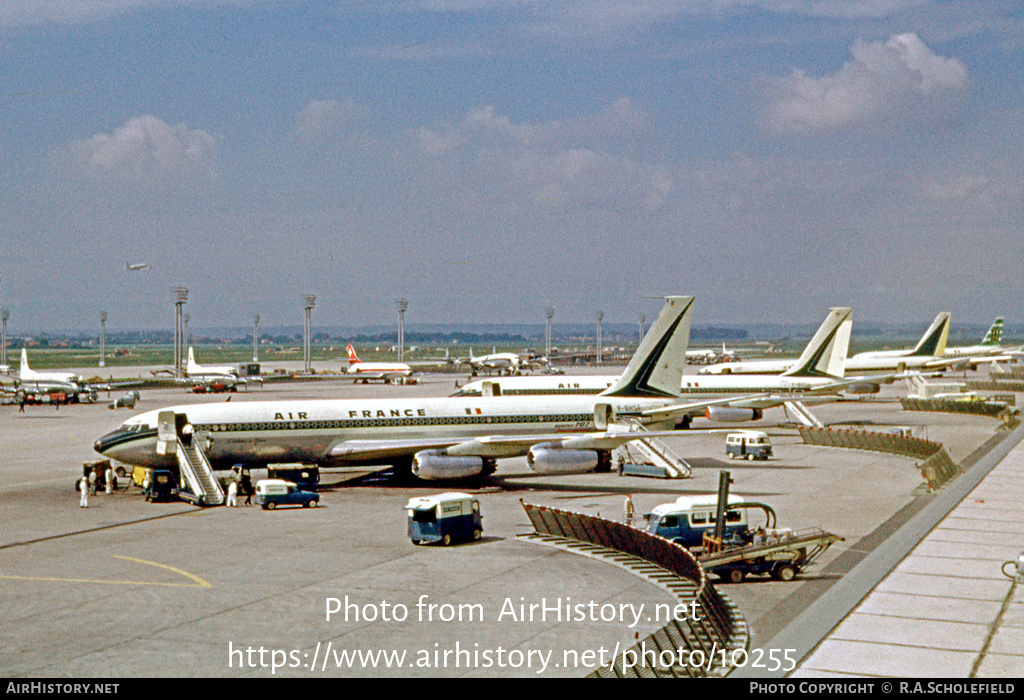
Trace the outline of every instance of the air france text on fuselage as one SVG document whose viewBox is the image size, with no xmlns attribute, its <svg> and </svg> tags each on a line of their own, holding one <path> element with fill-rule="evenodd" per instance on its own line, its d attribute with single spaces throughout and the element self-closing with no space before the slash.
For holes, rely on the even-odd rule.
<svg viewBox="0 0 1024 700">
<path fill-rule="evenodd" d="M 407 408 L 405 409 L 379 409 L 375 411 L 371 410 L 348 410 L 348 418 L 391 418 L 414 417 L 426 417 L 426 410 L 422 408 Z M 309 420 L 307 412 L 276 412 L 272 420 L 279 421 Z"/>
</svg>

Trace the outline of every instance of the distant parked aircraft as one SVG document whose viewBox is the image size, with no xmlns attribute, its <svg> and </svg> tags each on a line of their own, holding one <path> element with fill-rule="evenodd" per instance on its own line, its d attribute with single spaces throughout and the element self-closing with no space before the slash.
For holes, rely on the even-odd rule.
<svg viewBox="0 0 1024 700">
<path fill-rule="evenodd" d="M 402 380 L 412 375 L 413 371 L 408 364 L 393 362 L 364 362 L 359 359 L 352 345 L 348 345 L 347 349 L 349 365 L 345 373 L 364 383 L 370 380 L 380 380 L 386 383 Z"/>
</svg>

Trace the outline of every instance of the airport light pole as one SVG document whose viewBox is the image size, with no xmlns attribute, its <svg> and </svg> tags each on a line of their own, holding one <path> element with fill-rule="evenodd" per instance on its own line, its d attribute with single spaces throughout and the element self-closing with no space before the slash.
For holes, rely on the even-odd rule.
<svg viewBox="0 0 1024 700">
<path fill-rule="evenodd" d="M 596 315 L 597 325 L 597 345 L 596 360 L 597 364 L 601 364 L 603 360 L 602 353 L 602 323 L 604 314 L 603 310 L 598 310 Z"/>
<path fill-rule="evenodd" d="M 396 300 L 398 312 L 398 362 L 404 362 L 404 316 L 408 306 L 408 299 L 404 298 L 400 298 Z"/>
<path fill-rule="evenodd" d="M 258 339 L 259 335 L 258 330 L 260 319 L 260 314 L 255 314 L 253 318 L 253 351 L 252 362 L 258 362 Z"/>
<path fill-rule="evenodd" d="M 105 325 L 108 315 L 106 311 L 100 311 L 100 322 L 101 326 L 100 333 L 100 354 L 99 367 L 105 367 Z"/>
<path fill-rule="evenodd" d="M 2 344 L 0 344 L 0 365 L 7 366 L 7 322 L 10 315 L 10 311 L 8 308 L 4 308 L 0 314 L 0 318 L 2 318 Z"/>
<path fill-rule="evenodd" d="M 644 328 L 646 319 L 646 313 L 641 313 L 639 317 L 639 343 L 642 344 L 644 336 L 645 330 Z"/>
<path fill-rule="evenodd" d="M 545 357 L 550 363 L 552 340 L 552 322 L 555 311 L 554 307 L 546 307 L 545 312 L 546 325 L 545 328 Z"/>
<path fill-rule="evenodd" d="M 304 368 L 305 374 L 311 374 L 311 343 L 310 339 L 311 327 L 311 310 L 315 307 L 316 295 L 306 293 L 301 296 L 304 312 Z"/>
<path fill-rule="evenodd" d="M 175 287 L 171 289 L 175 305 L 175 326 L 174 349 L 174 376 L 179 379 L 182 375 L 183 358 L 182 345 L 183 317 L 183 306 L 187 301 L 189 290 L 185 287 Z"/>
</svg>

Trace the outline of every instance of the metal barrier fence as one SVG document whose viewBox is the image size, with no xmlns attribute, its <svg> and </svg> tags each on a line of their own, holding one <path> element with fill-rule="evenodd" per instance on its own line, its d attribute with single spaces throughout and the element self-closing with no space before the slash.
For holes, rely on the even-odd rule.
<svg viewBox="0 0 1024 700">
<path fill-rule="evenodd" d="M 929 411 L 998 417 L 1002 413 L 1008 408 L 1003 404 L 984 401 L 955 401 L 935 399 L 919 399 L 904 397 L 900 399 L 903 410 L 914 411 Z"/>
<path fill-rule="evenodd" d="M 732 651 L 745 647 L 746 639 L 738 636 L 738 613 L 715 589 L 694 556 L 685 548 L 670 541 L 624 524 L 589 515 L 521 502 L 537 533 L 598 545 L 642 559 L 683 577 L 693 584 L 693 595 L 702 613 L 694 619 L 675 620 L 617 656 L 614 662 L 589 674 L 595 677 L 645 677 L 670 676 L 701 677 L 721 674 L 732 657 Z M 682 663 L 662 664 L 656 659 L 665 658 L 661 652 Z"/>
<path fill-rule="evenodd" d="M 966 382 L 966 388 L 972 391 L 1015 392 L 1019 393 L 1024 392 L 1024 380 L 1019 378 L 1015 380 L 994 378 L 988 381 L 975 380 Z M 989 397 L 990 399 L 1001 400 L 994 397 Z"/>
<path fill-rule="evenodd" d="M 864 431 L 809 428 L 800 428 L 800 434 L 805 444 L 830 447 L 839 447 L 879 452 L 904 456 L 922 460 L 917 466 L 932 490 L 941 488 L 960 473 L 961 469 L 948 455 L 941 444 L 927 440 L 907 436 Z"/>
<path fill-rule="evenodd" d="M 951 459 L 944 449 L 943 449 L 917 465 L 932 490 L 937 490 L 948 483 L 962 472 L 961 468 Z"/>
<path fill-rule="evenodd" d="M 1024 367 L 1007 366 L 1003 365 L 1000 369 L 990 371 L 990 377 L 994 379 L 1005 378 L 1015 378 L 1024 379 Z"/>
<path fill-rule="evenodd" d="M 986 416 L 996 418 L 1002 421 L 1007 428 L 1015 428 L 1020 422 L 1017 410 L 1001 402 L 979 401 L 961 401 L 912 399 L 914 398 L 900 398 L 903 410 L 943 412 Z"/>
</svg>

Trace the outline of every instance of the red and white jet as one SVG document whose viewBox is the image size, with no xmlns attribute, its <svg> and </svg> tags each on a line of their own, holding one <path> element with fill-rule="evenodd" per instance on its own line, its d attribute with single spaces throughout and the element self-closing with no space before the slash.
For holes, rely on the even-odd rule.
<svg viewBox="0 0 1024 700">
<path fill-rule="evenodd" d="M 345 373 L 366 384 L 369 380 L 379 380 L 386 383 L 399 382 L 410 377 L 414 372 L 408 364 L 393 362 L 364 362 L 359 359 L 352 345 L 348 345 L 347 348 L 349 365 Z"/>
</svg>

